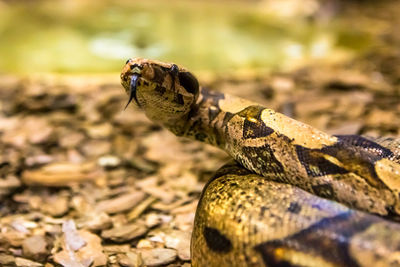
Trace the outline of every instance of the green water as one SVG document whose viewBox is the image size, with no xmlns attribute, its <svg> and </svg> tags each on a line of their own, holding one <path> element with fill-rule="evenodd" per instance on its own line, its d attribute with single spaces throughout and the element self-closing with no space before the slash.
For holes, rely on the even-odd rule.
<svg viewBox="0 0 400 267">
<path fill-rule="evenodd" d="M 333 61 L 350 57 L 368 46 L 368 36 L 362 33 L 341 29 L 334 23 L 318 23 L 305 16 L 287 18 L 266 12 L 259 5 L 231 2 L 214 3 L 189 1 L 185 2 L 167 1 L 152 1 L 143 2 L 119 1 L 18 1 L 0 2 L 0 72 L 34 73 L 39 72 L 79 73 L 118 72 L 128 57 L 144 57 L 177 62 L 195 70 L 206 70 L 220 72 L 247 70 L 255 70 L 286 69 L 316 60 Z"/>
</svg>

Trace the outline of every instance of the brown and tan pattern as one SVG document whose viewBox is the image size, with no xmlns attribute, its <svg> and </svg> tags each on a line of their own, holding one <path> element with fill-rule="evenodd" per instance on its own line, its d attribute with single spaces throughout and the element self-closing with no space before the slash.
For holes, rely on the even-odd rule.
<svg viewBox="0 0 400 267">
<path fill-rule="evenodd" d="M 367 212 L 383 216 L 391 220 L 398 220 L 400 215 L 400 174 L 399 153 L 396 149 L 396 140 L 391 141 L 380 139 L 374 141 L 357 135 L 343 135 L 333 136 L 247 100 L 201 88 L 195 77 L 187 70 L 176 65 L 143 59 L 128 60 L 121 75 L 122 84 L 130 96 L 129 102 L 134 99 L 150 119 L 163 125 L 177 135 L 188 137 L 217 146 L 225 150 L 242 166 L 227 166 L 207 184 L 198 207 L 192 239 L 192 262 L 194 266 L 210 265 L 241 266 L 245 265 L 288 266 L 368 266 L 373 262 L 375 266 L 400 265 L 400 225 Z"/>
</svg>

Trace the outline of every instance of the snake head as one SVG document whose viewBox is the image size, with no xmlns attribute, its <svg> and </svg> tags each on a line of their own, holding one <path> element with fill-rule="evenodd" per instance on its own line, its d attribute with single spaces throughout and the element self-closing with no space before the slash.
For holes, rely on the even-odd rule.
<svg viewBox="0 0 400 267">
<path fill-rule="evenodd" d="M 148 117 L 154 121 L 166 124 L 173 124 L 189 113 L 196 101 L 199 93 L 199 84 L 196 78 L 189 72 L 185 69 L 174 64 L 160 62 L 158 61 L 139 58 L 127 60 L 121 74 L 121 83 L 129 97 L 128 102 L 125 109 L 133 99 L 139 107 L 143 109 Z"/>
</svg>

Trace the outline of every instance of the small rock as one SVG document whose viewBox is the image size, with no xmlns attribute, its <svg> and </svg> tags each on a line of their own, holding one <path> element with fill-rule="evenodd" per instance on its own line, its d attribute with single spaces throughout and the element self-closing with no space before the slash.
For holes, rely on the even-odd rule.
<svg viewBox="0 0 400 267">
<path fill-rule="evenodd" d="M 90 140 L 86 142 L 85 141 L 83 145 L 82 143 L 81 149 L 86 156 L 91 157 L 95 157 L 107 154 L 109 154 L 111 149 L 111 145 L 109 141 L 94 140 Z"/>
<path fill-rule="evenodd" d="M 176 215 L 174 220 L 176 228 L 183 231 L 189 231 L 191 232 L 193 228 L 193 223 L 195 215 L 195 210 L 192 211 L 194 212 L 181 213 Z"/>
<path fill-rule="evenodd" d="M 30 232 L 29 228 L 30 229 L 33 229 L 38 227 L 38 224 L 32 221 L 25 220 L 24 218 L 17 218 L 11 222 L 11 226 L 16 230 L 20 232 L 25 234 L 29 234 Z"/>
<path fill-rule="evenodd" d="M 61 147 L 69 148 L 73 148 L 78 146 L 85 138 L 84 134 L 79 132 L 69 132 L 60 138 L 59 142 Z"/>
<path fill-rule="evenodd" d="M 120 265 L 128 267 L 136 267 L 143 266 L 143 261 L 141 255 L 137 253 L 133 252 L 128 252 L 125 254 L 120 254 L 118 257 L 118 261 Z"/>
<path fill-rule="evenodd" d="M 68 211 L 69 207 L 69 198 L 60 194 L 58 195 L 51 196 L 45 199 L 46 201 L 41 205 L 40 210 L 44 212 L 42 213 L 48 214 L 55 217 L 58 217 L 63 215 Z"/>
<path fill-rule="evenodd" d="M 35 132 L 31 135 L 29 136 L 29 140 L 31 144 L 40 144 L 45 142 L 48 141 L 49 138 L 53 132 L 53 130 L 51 127 L 48 127 L 44 128 L 40 128 L 40 130 L 39 132 Z"/>
<path fill-rule="evenodd" d="M 32 157 L 27 157 L 25 161 L 26 165 L 30 167 L 33 166 L 47 164 L 52 162 L 53 160 L 54 162 L 54 157 L 50 155 L 42 154 L 41 155 L 31 156 Z"/>
<path fill-rule="evenodd" d="M 20 186 L 21 185 L 21 181 L 14 175 L 8 175 L 3 179 L 0 178 L 0 188 L 3 189 L 15 188 Z"/>
<path fill-rule="evenodd" d="M 19 124 L 15 125 L 16 127 L 13 129 L 4 133 L 3 137 L 3 141 L 7 143 L 13 144 L 15 146 L 21 146 L 26 145 L 28 140 L 32 144 L 43 144 L 49 141 L 51 135 L 52 135 L 54 128 L 49 125 L 48 121 L 42 118 L 37 117 L 33 116 L 28 116 L 21 120 Z"/>
<path fill-rule="evenodd" d="M 21 246 L 24 240 L 26 239 L 27 235 L 25 232 L 18 231 L 11 228 L 6 227 L 2 227 L 2 232 L 0 235 L 0 239 L 6 243 L 2 245 L 8 244 L 6 245 L 8 246 L 12 246 L 17 247 Z"/>
<path fill-rule="evenodd" d="M 84 228 L 89 230 L 94 231 L 102 230 L 110 228 L 112 226 L 112 222 L 110 216 L 107 214 L 103 212 L 97 213 L 99 212 L 91 212 L 81 219 L 83 220 L 78 223 L 80 227 L 80 228 Z"/>
<path fill-rule="evenodd" d="M 99 165 L 106 168 L 114 168 L 120 165 L 121 161 L 118 157 L 111 155 L 105 155 L 107 156 L 103 156 L 98 159 L 98 165 Z"/>
<path fill-rule="evenodd" d="M 64 223 L 62 229 L 64 233 L 65 241 L 66 246 L 73 251 L 75 251 L 86 245 L 86 243 L 84 239 L 79 235 L 74 222 L 75 221 L 69 220 L 65 222 Z"/>
<path fill-rule="evenodd" d="M 291 91 L 294 89 L 295 85 L 292 79 L 291 79 L 287 77 L 276 77 L 271 81 L 271 85 L 275 90 L 276 91 L 282 93 Z"/>
<path fill-rule="evenodd" d="M 112 132 L 113 128 L 112 128 L 111 124 L 107 123 L 102 123 L 104 124 L 94 125 L 88 126 L 86 130 L 90 138 L 97 139 L 105 138 L 109 136 Z"/>
<path fill-rule="evenodd" d="M 25 256 L 31 259 L 38 260 L 43 260 L 48 253 L 46 246 L 47 248 L 47 243 L 44 237 L 45 236 L 38 235 L 27 238 L 23 241 L 22 246 L 24 256 Z"/>
<path fill-rule="evenodd" d="M 158 266 L 167 264 L 172 262 L 176 259 L 177 255 L 176 251 L 172 249 L 159 248 L 155 248 L 153 249 L 146 249 L 140 250 L 144 265 L 147 266 Z"/>
<path fill-rule="evenodd" d="M 10 265 L 14 263 L 15 261 L 15 260 L 14 256 L 5 254 L 0 254 L 0 264 L 1 266 L 6 265 Z"/>
<path fill-rule="evenodd" d="M 190 249 L 191 233 L 177 230 L 173 230 L 165 236 L 165 246 L 168 248 L 172 248 L 177 250 L 178 252 L 178 257 L 182 260 L 186 261 L 190 260 Z"/>
<path fill-rule="evenodd" d="M 88 244 L 77 252 L 77 256 L 83 260 L 88 259 L 92 260 L 93 262 L 92 266 L 105 266 L 107 263 L 107 258 L 105 254 L 103 252 L 103 248 L 101 244 L 101 239 L 96 235 L 84 230 L 80 230 L 79 232 L 82 237 L 86 242 Z"/>
<path fill-rule="evenodd" d="M 151 241 L 146 239 L 142 239 L 137 243 L 136 247 L 139 248 L 155 248 L 154 242 Z"/>
</svg>

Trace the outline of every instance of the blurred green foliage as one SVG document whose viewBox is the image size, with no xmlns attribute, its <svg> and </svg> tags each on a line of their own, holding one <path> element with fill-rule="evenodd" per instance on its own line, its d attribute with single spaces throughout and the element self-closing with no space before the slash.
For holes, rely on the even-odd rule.
<svg viewBox="0 0 400 267">
<path fill-rule="evenodd" d="M 144 57 L 177 62 L 195 70 L 207 70 L 221 72 L 240 70 L 273 69 L 289 68 L 310 60 L 336 60 L 347 57 L 368 46 L 368 36 L 362 33 L 338 28 L 335 23 L 319 23 L 308 15 L 287 17 L 265 11 L 258 5 L 247 2 L 164 1 L 69 1 L 22 1 L 0 2 L 0 72 L 34 73 L 39 72 L 81 73 L 118 72 L 128 57 Z"/>
</svg>

